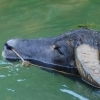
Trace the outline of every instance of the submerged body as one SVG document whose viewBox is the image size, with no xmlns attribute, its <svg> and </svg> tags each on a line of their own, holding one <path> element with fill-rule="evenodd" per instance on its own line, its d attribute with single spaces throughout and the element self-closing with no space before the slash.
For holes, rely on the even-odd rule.
<svg viewBox="0 0 100 100">
<path fill-rule="evenodd" d="M 26 40 L 28 39 L 13 39 L 9 40 L 5 43 L 3 52 L 2 53 L 3 57 L 11 61 L 19 60 L 19 59 L 15 54 L 14 52 L 10 50 L 7 46 L 11 46 L 13 48 L 26 60 L 30 61 L 32 63 L 45 66 L 48 67 L 52 67 L 56 69 L 66 71 L 64 72 L 69 72 L 73 73 L 78 74 L 78 73 L 75 62 L 75 50 L 79 45 L 84 44 L 88 44 L 92 47 L 96 49 L 100 50 L 100 32 L 89 29 L 81 28 L 80 29 L 74 30 L 72 30 L 68 32 L 57 37 L 52 38 L 48 38 L 32 39 Z"/>
</svg>

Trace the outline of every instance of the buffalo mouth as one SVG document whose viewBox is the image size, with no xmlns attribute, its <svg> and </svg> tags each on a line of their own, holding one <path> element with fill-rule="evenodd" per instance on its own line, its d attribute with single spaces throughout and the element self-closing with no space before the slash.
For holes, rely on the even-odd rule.
<svg viewBox="0 0 100 100">
<path fill-rule="evenodd" d="M 19 61 L 20 59 L 13 53 L 15 52 L 12 52 L 13 45 L 15 45 L 16 41 L 12 40 L 7 41 L 4 45 L 4 47 L 2 53 L 3 58 L 5 58 L 7 60 L 12 62 L 13 61 Z M 11 45 L 9 45 L 10 42 Z"/>
</svg>

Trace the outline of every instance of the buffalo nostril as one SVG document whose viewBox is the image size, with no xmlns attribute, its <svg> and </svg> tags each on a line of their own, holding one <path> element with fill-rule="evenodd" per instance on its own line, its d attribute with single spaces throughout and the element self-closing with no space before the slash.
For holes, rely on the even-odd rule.
<svg viewBox="0 0 100 100">
<path fill-rule="evenodd" d="M 9 46 L 6 42 L 5 45 L 8 50 L 12 50 L 14 48 L 11 46 Z"/>
</svg>

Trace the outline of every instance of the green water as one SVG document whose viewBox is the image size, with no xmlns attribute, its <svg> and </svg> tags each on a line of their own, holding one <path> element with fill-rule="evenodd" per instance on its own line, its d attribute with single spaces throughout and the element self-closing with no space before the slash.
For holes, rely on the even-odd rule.
<svg viewBox="0 0 100 100">
<path fill-rule="evenodd" d="M 46 37 L 50 37 L 59 35 L 71 29 L 76 29 L 78 26 L 83 25 L 81 26 L 86 26 L 93 29 L 100 30 L 99 19 L 100 21 L 100 1 L 98 0 L 0 0 L 0 52 L 2 52 L 3 46 L 3 45 L 8 39 L 13 38 L 31 38 Z M 72 78 L 66 77 L 59 75 L 55 75 L 51 73 L 44 71 L 40 69 L 35 66 L 31 66 L 30 68 L 26 68 L 19 65 L 18 64 L 20 63 L 8 63 L 1 58 L 0 56 L 0 100 L 100 100 L 100 90 L 94 88 L 87 85 L 83 82 L 75 77 Z"/>
</svg>

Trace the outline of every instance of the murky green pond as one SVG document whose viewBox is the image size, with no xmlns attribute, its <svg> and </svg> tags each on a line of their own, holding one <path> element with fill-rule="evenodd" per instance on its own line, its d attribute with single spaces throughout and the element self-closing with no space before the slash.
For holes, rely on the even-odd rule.
<svg viewBox="0 0 100 100">
<path fill-rule="evenodd" d="M 56 36 L 69 30 L 77 28 L 78 26 L 82 26 L 82 25 L 93 29 L 100 30 L 100 1 L 98 0 L 0 0 L 0 52 L 2 52 L 3 46 L 3 45 L 8 39 L 13 38 L 32 38 L 45 37 L 49 37 Z M 19 65 L 17 65 L 21 63 L 8 63 L 6 60 L 5 62 L 1 56 L 0 59 L 0 100 L 100 100 L 100 90 L 94 88 L 87 85 L 83 82 L 75 77 L 71 78 L 69 76 L 65 77 L 60 75 L 56 75 L 52 73 L 47 72 L 38 68 L 35 66 L 31 66 L 30 68 L 26 68 Z"/>
</svg>

